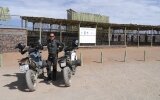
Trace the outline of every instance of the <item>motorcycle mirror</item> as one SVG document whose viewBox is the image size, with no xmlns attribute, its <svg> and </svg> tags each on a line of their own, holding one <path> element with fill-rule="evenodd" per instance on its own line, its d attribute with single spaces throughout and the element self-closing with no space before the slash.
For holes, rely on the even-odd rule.
<svg viewBox="0 0 160 100">
<path fill-rule="evenodd" d="M 18 43 L 15 47 L 15 49 L 20 48 L 22 44 L 20 43 Z"/>
<path fill-rule="evenodd" d="M 41 42 L 39 38 L 38 42 L 41 46 Z"/>
</svg>

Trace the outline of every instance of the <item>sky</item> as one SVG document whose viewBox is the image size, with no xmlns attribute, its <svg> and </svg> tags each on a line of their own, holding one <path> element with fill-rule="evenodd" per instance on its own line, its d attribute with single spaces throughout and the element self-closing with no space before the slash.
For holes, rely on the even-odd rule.
<svg viewBox="0 0 160 100">
<path fill-rule="evenodd" d="M 42 17 L 58 18 L 65 19 L 67 18 L 67 14 L 66 10 L 68 9 L 72 9 L 78 12 L 83 12 L 99 14 L 109 16 L 110 23 L 127 24 L 131 24 L 129 23 L 136 24 L 155 25 L 160 25 L 160 0 L 0 0 L 0 7 L 8 7 L 10 10 L 10 14 L 13 15 L 29 16 Z"/>
</svg>

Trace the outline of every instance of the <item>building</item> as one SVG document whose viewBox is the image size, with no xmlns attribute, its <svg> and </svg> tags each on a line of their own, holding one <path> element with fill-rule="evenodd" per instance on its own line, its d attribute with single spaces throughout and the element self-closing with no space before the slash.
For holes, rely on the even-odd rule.
<svg viewBox="0 0 160 100">
<path fill-rule="evenodd" d="M 83 21 L 87 22 L 102 23 L 109 23 L 109 17 L 107 16 L 102 15 L 98 14 L 87 13 L 81 12 L 77 12 L 71 9 L 68 9 L 67 12 L 67 19 L 70 20 Z M 67 29 L 71 31 L 79 30 L 78 29 L 78 27 L 76 26 L 68 26 Z M 96 27 L 94 26 L 86 26 L 89 27 Z"/>
<path fill-rule="evenodd" d="M 91 22 L 104 23 L 109 23 L 109 16 L 106 16 L 98 14 L 87 13 L 77 12 L 71 9 L 68 9 L 67 12 L 67 19 L 70 20 L 85 21 Z"/>
<path fill-rule="evenodd" d="M 79 39 L 79 28 L 82 27 L 89 27 L 96 28 L 96 43 L 91 45 L 94 46 L 102 46 L 100 45 L 107 46 L 115 45 L 126 46 L 131 46 L 136 45 L 134 46 L 147 45 L 160 45 L 160 26 L 147 25 L 127 24 L 104 23 L 91 22 L 87 21 L 70 20 L 66 19 L 44 18 L 46 17 L 44 17 L 37 17 L 21 16 L 21 17 L 24 23 L 24 20 L 26 24 L 22 23 L 23 28 L 27 28 L 27 23 L 29 22 L 33 23 L 33 28 L 32 30 L 28 30 L 28 37 L 32 37 L 32 36 L 36 38 L 41 40 L 42 44 L 46 44 L 47 34 L 48 36 L 50 32 L 55 32 L 56 34 L 57 39 L 58 39 L 61 41 L 66 43 L 74 39 Z M 73 30 L 70 30 L 66 27 L 72 27 L 70 26 L 76 27 L 78 27 L 77 28 Z M 36 40 L 32 38 L 32 40 L 29 38 L 28 38 L 28 44 L 30 44 L 34 40 Z M 26 25 L 24 27 L 23 25 L 23 24 Z M 80 44 L 80 46 L 84 46 L 82 45 Z M 38 24 L 37 26 L 35 25 Z"/>
<path fill-rule="evenodd" d="M 114 46 L 140 46 L 144 45 L 149 46 L 153 46 L 160 45 L 160 26 L 147 25 L 127 24 L 120 24 L 99 22 L 95 22 L 94 20 L 90 21 L 85 21 L 83 20 L 87 20 L 87 18 L 82 20 L 76 19 L 78 20 L 64 19 L 60 19 L 41 17 L 21 16 L 21 28 L 19 29 L 15 29 L 1 28 L 0 40 L 0 50 L 1 52 L 5 52 L 16 51 L 12 48 L 19 42 L 22 42 L 28 45 L 34 44 L 38 42 L 40 39 L 40 42 L 45 46 L 48 38 L 48 36 L 51 32 L 55 32 L 56 38 L 65 43 L 66 45 L 70 43 L 73 39 L 77 39 L 80 40 L 80 33 L 79 29 L 82 27 L 96 28 L 96 42 L 93 44 L 83 44 L 79 43 L 79 46 L 102 46 L 100 47 L 109 46 L 107 47 Z M 71 28 L 70 30 L 68 27 L 76 27 L 75 29 Z M 69 12 L 73 13 L 77 12 L 71 11 Z M 4 41 L 6 40 L 10 40 L 12 41 Z M 12 40 L 13 40 L 17 40 L 13 42 Z M 32 25 L 29 27 L 27 26 Z M 11 30 L 12 32 L 9 31 Z M 7 45 L 10 44 L 12 45 Z"/>
</svg>

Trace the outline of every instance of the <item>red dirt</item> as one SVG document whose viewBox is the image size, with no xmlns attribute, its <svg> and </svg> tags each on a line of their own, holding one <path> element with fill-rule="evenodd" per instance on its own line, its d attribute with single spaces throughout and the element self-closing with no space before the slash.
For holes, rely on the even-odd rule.
<svg viewBox="0 0 160 100">
<path fill-rule="evenodd" d="M 83 66 L 78 67 L 76 75 L 72 77 L 72 86 L 67 88 L 63 87 L 62 76 L 60 72 L 58 75 L 58 80 L 52 84 L 46 84 L 42 79 L 38 79 L 39 82 L 37 90 L 34 92 L 25 92 L 26 84 L 24 79 L 24 75 L 19 72 L 18 64 L 17 59 L 20 59 L 22 56 L 18 53 L 11 53 L 3 54 L 3 67 L 0 68 L 0 94 L 1 100 L 11 100 L 9 99 L 16 100 L 26 99 L 35 100 L 39 99 L 48 100 L 52 99 L 55 100 L 92 100 L 150 100 L 160 100 L 160 65 L 160 52 L 159 54 L 160 48 L 158 47 L 142 47 L 138 48 L 134 47 L 129 47 L 125 48 L 116 48 L 94 49 L 79 49 L 77 52 L 79 58 L 80 51 L 83 59 Z M 43 58 L 47 59 L 47 51 L 43 51 Z M 101 51 L 103 54 L 103 63 L 100 63 L 100 57 Z M 126 58 L 126 62 L 124 62 L 124 55 L 126 49 L 127 54 Z M 146 52 L 146 61 L 144 61 L 144 49 Z"/>
</svg>

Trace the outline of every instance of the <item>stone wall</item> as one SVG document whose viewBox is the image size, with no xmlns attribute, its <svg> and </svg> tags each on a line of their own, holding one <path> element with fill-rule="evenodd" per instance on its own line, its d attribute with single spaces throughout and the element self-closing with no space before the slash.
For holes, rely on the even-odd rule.
<svg viewBox="0 0 160 100">
<path fill-rule="evenodd" d="M 15 48 L 16 44 L 20 43 L 20 42 L 25 44 L 26 46 L 27 44 L 27 30 L 25 29 L 9 28 L 0 28 L 0 52 L 3 53 L 9 52 L 13 52 L 17 51 Z"/>
</svg>

